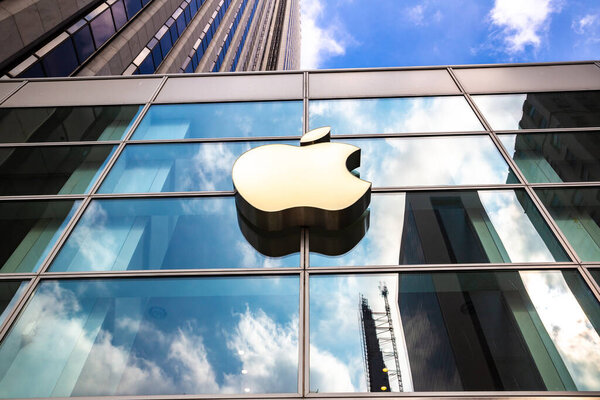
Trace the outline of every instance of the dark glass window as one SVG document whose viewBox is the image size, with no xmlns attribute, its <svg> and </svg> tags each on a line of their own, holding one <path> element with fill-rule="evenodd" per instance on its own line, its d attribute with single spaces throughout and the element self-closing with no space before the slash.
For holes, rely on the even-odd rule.
<svg viewBox="0 0 600 400">
<path fill-rule="evenodd" d="M 361 150 L 361 165 L 358 170 L 362 179 L 372 182 L 374 187 L 440 185 L 485 184 L 517 183 L 517 179 L 489 137 L 485 136 L 447 136 L 441 137 L 354 139 L 341 139 L 340 142 L 358 146 Z"/>
<path fill-rule="evenodd" d="M 299 229 L 289 235 L 295 243 L 287 247 L 288 257 L 275 257 L 265 256 L 254 249 L 246 240 L 240 226 L 233 197 L 213 197 L 209 198 L 166 198 L 93 200 L 51 265 L 51 271 L 139 270 L 156 269 L 256 268 L 299 267 Z"/>
<path fill-rule="evenodd" d="M 19 73 L 18 77 L 23 78 L 29 78 L 42 77 L 46 76 L 46 75 L 42 67 L 42 63 L 38 60 L 30 67 L 26 70 L 20 74 Z"/>
<path fill-rule="evenodd" d="M 9 312 L 13 309 L 15 304 L 21 296 L 28 283 L 27 281 L 0 281 L 0 324 L 2 324 L 8 315 Z"/>
<path fill-rule="evenodd" d="M 600 261 L 600 188 L 566 188 L 564 189 L 540 189 L 536 192 L 550 213 L 581 259 L 585 261 Z"/>
<path fill-rule="evenodd" d="M 112 279 L 43 281 L 0 346 L 0 391 L 4 397 L 53 397 L 150 395 L 222 393 L 256 394 L 267 393 L 295 393 L 297 389 L 298 361 L 298 325 L 299 277 L 271 277 Z M 39 377 L 33 385 L 31 376 Z"/>
<path fill-rule="evenodd" d="M 89 25 L 85 24 L 81 29 L 71 35 L 74 42 L 78 57 L 79 63 L 83 63 L 95 50 L 93 41 Z"/>
<path fill-rule="evenodd" d="M 459 96 L 447 96 L 445 97 L 384 98 L 372 99 L 314 100 L 309 102 L 310 127 L 312 129 L 322 126 L 333 126 L 333 134 L 352 134 L 417 132 L 480 131 L 484 129 L 464 98 Z"/>
<path fill-rule="evenodd" d="M 76 69 L 79 64 L 72 40 L 67 35 L 66 39 L 42 57 L 42 62 L 47 76 L 51 77 L 62 76 L 68 76 Z"/>
<path fill-rule="evenodd" d="M 368 213 L 354 225 L 334 236 L 341 245 L 341 251 L 333 254 L 327 246 L 320 246 L 321 236 L 328 234 L 315 229 L 311 231 L 310 245 L 311 253 L 310 266 L 342 266 L 420 264 L 476 263 L 541 262 L 568 261 L 566 254 L 524 190 L 481 191 L 439 191 L 373 195 Z"/>
<path fill-rule="evenodd" d="M 184 191 L 228 191 L 233 190 L 233 184 L 231 178 L 231 170 L 236 159 L 243 153 L 254 147 L 274 142 L 230 142 L 226 143 L 183 143 L 128 145 L 123 152 L 101 186 L 100 192 L 105 193 L 179 192 Z M 274 143 L 292 144 L 290 142 L 278 142 Z"/>
<path fill-rule="evenodd" d="M 65 146 L 0 148 L 0 195 L 58 194 L 71 194 L 88 192 L 113 150 L 113 146 L 101 145 L 103 146 Z"/>
<path fill-rule="evenodd" d="M 124 0 L 124 2 L 126 9 L 128 17 L 128 19 L 131 19 L 142 7 L 140 0 Z"/>
<path fill-rule="evenodd" d="M 524 94 L 482 95 L 473 96 L 474 101 L 492 127 L 497 130 L 506 130 L 548 128 L 568 128 L 600 126 L 600 91 L 582 91 L 577 92 L 528 93 Z"/>
<path fill-rule="evenodd" d="M 500 135 L 500 139 L 529 182 L 567 182 L 600 181 L 600 132 L 580 132 L 576 133 L 540 133 L 524 134 L 526 133 Z"/>
<path fill-rule="evenodd" d="M 157 38 L 159 38 L 160 45 L 163 58 L 166 57 L 172 46 L 171 36 L 170 35 L 167 28 L 163 26 L 156 35 Z"/>
<path fill-rule="evenodd" d="M 153 61 L 153 59 L 152 54 L 147 54 L 139 66 L 139 72 L 142 74 L 151 74 L 155 72 L 156 71 L 156 67 Z"/>
<path fill-rule="evenodd" d="M 0 273 L 24 273 L 37 271 L 78 207 L 80 202 L 66 201 L 5 201 L 0 203 Z"/>
<path fill-rule="evenodd" d="M 600 354 L 597 349 L 600 344 L 600 308 L 598 302 L 576 270 L 411 273 L 370 275 L 310 276 L 310 388 L 311 392 L 460 391 L 595 391 L 600 390 Z"/>
<path fill-rule="evenodd" d="M 171 139 L 221 137 L 250 137 L 273 136 L 289 136 L 302 134 L 302 101 L 282 101 L 280 102 L 256 102 L 156 105 L 151 107 L 134 134 L 133 140 L 158 139 Z"/>
<path fill-rule="evenodd" d="M 127 131 L 142 107 L 135 105 L 129 106 L 97 106 L 38 108 L 0 108 L 0 142 L 10 143 L 17 142 L 52 142 L 73 141 L 120 140 Z"/>
<path fill-rule="evenodd" d="M 119 0 L 110 6 L 111 8 L 115 24 L 116 24 L 116 31 L 123 27 L 128 20 L 125 9 L 124 5 L 123 0 Z"/>
<path fill-rule="evenodd" d="M 111 13 L 109 7 L 107 9 L 94 18 L 90 23 L 90 24 L 94 38 L 94 41 L 97 48 L 106 42 L 115 32 L 115 28 Z"/>
</svg>

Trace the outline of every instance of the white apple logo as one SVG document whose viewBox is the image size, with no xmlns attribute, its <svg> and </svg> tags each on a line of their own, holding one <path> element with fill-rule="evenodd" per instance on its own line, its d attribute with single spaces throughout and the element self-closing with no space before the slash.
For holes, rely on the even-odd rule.
<svg viewBox="0 0 600 400">
<path fill-rule="evenodd" d="M 300 140 L 301 147 L 281 144 L 264 145 L 250 150 L 241 155 L 234 164 L 232 172 L 233 183 L 236 190 L 236 204 L 240 212 L 249 222 L 262 229 L 269 231 L 276 231 L 295 226 L 320 227 L 330 230 L 338 230 L 349 225 L 362 215 L 370 203 L 371 183 L 356 177 L 350 171 L 360 166 L 360 148 L 345 143 L 330 143 L 330 127 L 322 127 L 306 133 Z"/>
</svg>

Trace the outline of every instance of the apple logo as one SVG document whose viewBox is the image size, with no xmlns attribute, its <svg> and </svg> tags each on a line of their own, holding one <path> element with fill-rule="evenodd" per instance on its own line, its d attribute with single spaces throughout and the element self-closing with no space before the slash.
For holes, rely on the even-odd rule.
<svg viewBox="0 0 600 400">
<path fill-rule="evenodd" d="M 328 230 L 338 230 L 349 226 L 362 215 L 370 203 L 371 183 L 358 178 L 350 172 L 360 165 L 360 148 L 345 143 L 330 143 L 330 127 L 321 127 L 306 133 L 300 140 L 300 147 L 291 145 L 275 144 L 261 146 L 250 150 L 241 155 L 233 165 L 232 178 L 236 193 L 235 197 L 238 210 L 246 220 L 263 231 L 279 231 L 292 227 L 318 227 Z"/>
</svg>

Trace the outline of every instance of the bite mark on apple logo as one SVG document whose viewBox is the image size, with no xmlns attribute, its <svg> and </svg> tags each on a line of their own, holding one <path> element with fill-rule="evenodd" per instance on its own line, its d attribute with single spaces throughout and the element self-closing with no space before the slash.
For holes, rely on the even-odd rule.
<svg viewBox="0 0 600 400">
<path fill-rule="evenodd" d="M 277 231 L 296 226 L 311 227 L 319 227 L 329 230 L 337 230 L 348 226 L 363 214 L 370 202 L 371 183 L 354 176 L 350 171 L 360 166 L 360 148 L 344 143 L 330 143 L 330 127 L 321 127 L 306 133 L 300 140 L 301 147 L 279 144 L 266 145 L 251 149 L 240 156 L 234 164 L 232 172 L 233 183 L 236 191 L 236 205 L 240 213 L 250 222 L 260 228 L 269 231 Z"/>
</svg>

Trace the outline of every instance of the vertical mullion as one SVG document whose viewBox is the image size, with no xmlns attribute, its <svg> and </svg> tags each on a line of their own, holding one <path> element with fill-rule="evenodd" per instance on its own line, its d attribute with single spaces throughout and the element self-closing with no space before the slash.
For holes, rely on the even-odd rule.
<svg viewBox="0 0 600 400">
<path fill-rule="evenodd" d="M 310 392 L 310 324 L 309 326 L 310 318 L 310 311 L 309 307 L 310 301 L 310 273 L 306 270 L 302 272 L 302 279 L 304 282 L 303 314 L 301 322 L 303 327 L 302 331 L 304 335 L 301 339 L 303 343 L 303 379 L 301 383 L 302 387 L 301 396 L 307 396 Z"/>
</svg>

